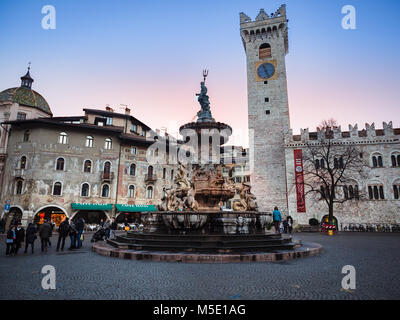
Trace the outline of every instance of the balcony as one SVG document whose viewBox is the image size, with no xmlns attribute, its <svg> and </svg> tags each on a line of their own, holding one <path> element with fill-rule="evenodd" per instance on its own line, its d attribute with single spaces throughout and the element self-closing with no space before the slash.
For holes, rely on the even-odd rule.
<svg viewBox="0 0 400 320">
<path fill-rule="evenodd" d="M 157 179 L 157 175 L 155 174 L 145 174 L 145 182 L 155 182 Z"/>
<path fill-rule="evenodd" d="M 114 178 L 114 172 L 102 172 L 101 174 L 101 178 L 103 182 L 111 182 Z"/>
</svg>

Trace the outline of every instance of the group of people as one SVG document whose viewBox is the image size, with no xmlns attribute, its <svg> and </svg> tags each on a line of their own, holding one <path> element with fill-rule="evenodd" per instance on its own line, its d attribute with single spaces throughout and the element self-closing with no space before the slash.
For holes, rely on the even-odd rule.
<svg viewBox="0 0 400 320">
<path fill-rule="evenodd" d="M 289 216 L 285 219 L 284 220 L 281 213 L 278 209 L 278 207 L 275 207 L 273 213 L 273 222 L 276 234 L 277 233 L 287 233 L 291 234 L 293 229 L 293 220 L 291 216 Z"/>
<path fill-rule="evenodd" d="M 104 232 L 104 240 L 110 239 L 110 238 L 114 239 L 115 237 L 116 231 L 118 227 L 117 223 L 113 217 L 111 220 L 107 219 L 104 222 L 102 218 L 100 224 L 100 226 L 101 230 L 102 228 Z"/>
<path fill-rule="evenodd" d="M 33 223 L 29 223 L 26 230 L 22 226 L 21 222 L 13 223 L 10 226 L 6 236 L 6 255 L 17 255 L 19 250 L 25 242 L 24 253 L 27 253 L 28 247 L 31 246 L 31 252 L 34 253 L 34 244 L 36 239 L 40 236 L 41 246 L 41 251 L 46 253 L 51 244 L 50 239 L 52 236 L 55 225 L 52 221 L 45 219 L 38 229 Z M 69 235 L 71 241 L 69 249 L 72 250 L 82 248 L 83 234 L 85 223 L 84 218 L 78 218 L 75 222 L 71 221 L 67 218 L 65 218 L 58 227 L 58 238 L 56 251 L 64 250 L 65 240 Z"/>
</svg>

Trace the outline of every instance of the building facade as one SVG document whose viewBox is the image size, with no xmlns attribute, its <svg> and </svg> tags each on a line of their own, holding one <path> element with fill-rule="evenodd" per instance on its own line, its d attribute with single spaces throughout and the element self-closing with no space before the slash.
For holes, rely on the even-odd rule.
<svg viewBox="0 0 400 320">
<path fill-rule="evenodd" d="M 301 131 L 301 135 L 294 135 L 290 129 L 285 61 L 285 57 L 288 52 L 288 33 L 286 11 L 286 6 L 282 5 L 275 13 L 269 15 L 262 9 L 253 22 L 245 13 L 240 13 L 240 31 L 247 59 L 249 142 L 250 147 L 251 179 L 252 189 L 257 198 L 261 211 L 272 211 L 276 205 L 286 215 L 292 216 L 295 223 L 307 224 L 310 218 L 322 219 L 328 212 L 327 204 L 322 199 L 317 199 L 305 188 L 304 192 L 299 194 L 296 183 L 296 178 L 295 151 L 304 151 L 310 143 L 318 143 L 318 137 L 323 132 L 311 132 L 307 129 Z M 332 143 L 336 145 L 351 145 L 360 150 L 365 172 L 363 176 L 355 176 L 351 185 L 338 185 L 337 197 L 349 197 L 349 190 L 353 193 L 349 200 L 335 206 L 335 216 L 340 224 L 357 223 L 400 223 L 400 202 L 399 198 L 400 188 L 400 129 L 393 128 L 391 123 L 384 123 L 382 129 L 375 129 L 375 125 L 366 125 L 365 130 L 358 130 L 357 125 L 349 127 L 349 131 L 342 132 L 340 127 L 333 128 L 334 136 Z M 299 206 L 300 199 L 303 203 L 304 208 Z M 355 190 L 359 196 L 354 196 Z"/>
<path fill-rule="evenodd" d="M 25 224 L 29 221 L 41 222 L 45 218 L 52 218 L 57 223 L 65 216 L 71 218 L 82 215 L 88 223 L 98 223 L 100 219 L 123 215 L 130 219 L 132 213 L 155 209 L 163 194 L 163 188 L 172 185 L 175 166 L 149 164 L 146 155 L 148 147 L 154 143 L 154 137 L 157 133 L 152 131 L 150 127 L 130 115 L 130 110 L 126 107 L 125 114 L 117 113 L 107 106 L 106 110 L 84 109 L 84 116 L 53 117 L 46 102 L 48 109 L 46 113 L 39 110 L 30 113 L 25 117 L 9 117 L 2 123 L 3 153 L 3 169 L 1 203 L 6 204 L 2 209 L 2 216 L 6 217 L 9 224 L 12 219 L 20 220 Z M 25 111 L 27 107 L 11 101 L 11 106 L 6 95 L 10 89 L 0 93 L 1 97 L 6 97 L 2 102 L 5 107 L 13 108 L 13 113 Z"/>
</svg>

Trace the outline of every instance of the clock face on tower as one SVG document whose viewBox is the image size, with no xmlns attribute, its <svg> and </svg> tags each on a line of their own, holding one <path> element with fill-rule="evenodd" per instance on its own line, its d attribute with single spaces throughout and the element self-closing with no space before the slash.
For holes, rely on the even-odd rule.
<svg viewBox="0 0 400 320">
<path fill-rule="evenodd" d="M 264 63 L 258 66 L 257 71 L 258 76 L 263 79 L 268 79 L 272 77 L 275 73 L 275 69 L 274 64 L 266 62 L 268 63 Z"/>
</svg>

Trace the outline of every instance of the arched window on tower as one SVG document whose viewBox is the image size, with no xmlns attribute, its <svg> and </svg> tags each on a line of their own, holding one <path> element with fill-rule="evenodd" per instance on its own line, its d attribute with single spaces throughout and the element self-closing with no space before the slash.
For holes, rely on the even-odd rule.
<svg viewBox="0 0 400 320">
<path fill-rule="evenodd" d="M 271 58 L 271 48 L 270 44 L 266 43 L 263 43 L 259 48 L 259 57 L 260 61 L 262 59 Z"/>
<path fill-rule="evenodd" d="M 101 196 L 104 197 L 109 197 L 109 185 L 105 184 L 102 187 L 102 192 Z"/>
</svg>

